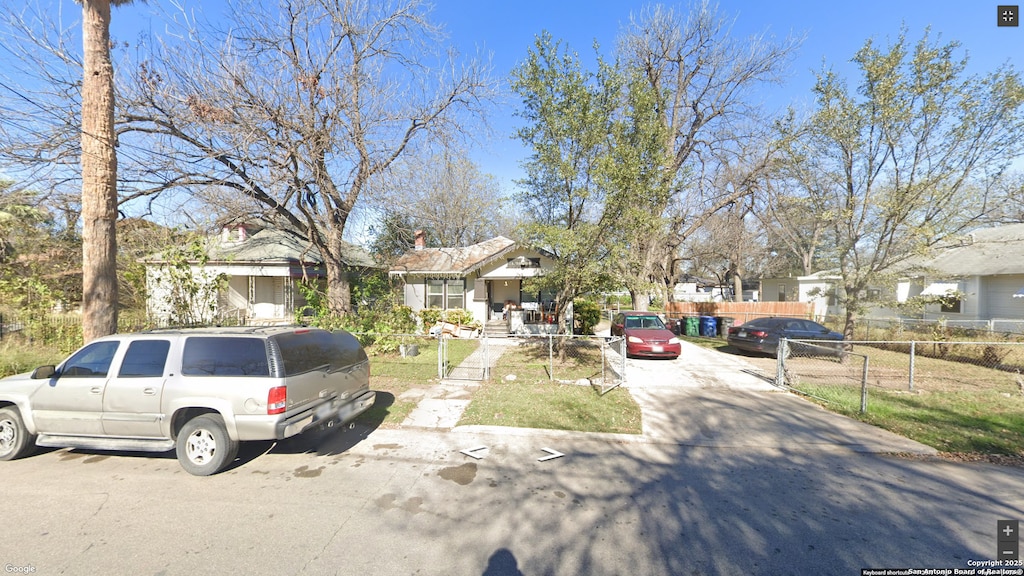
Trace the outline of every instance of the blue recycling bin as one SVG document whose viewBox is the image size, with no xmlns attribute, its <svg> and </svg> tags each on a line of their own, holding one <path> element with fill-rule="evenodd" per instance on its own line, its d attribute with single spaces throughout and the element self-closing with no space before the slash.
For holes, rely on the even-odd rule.
<svg viewBox="0 0 1024 576">
<path fill-rule="evenodd" d="M 709 316 L 700 316 L 700 336 L 707 337 L 713 337 L 717 336 L 717 323 L 715 317 Z"/>
</svg>

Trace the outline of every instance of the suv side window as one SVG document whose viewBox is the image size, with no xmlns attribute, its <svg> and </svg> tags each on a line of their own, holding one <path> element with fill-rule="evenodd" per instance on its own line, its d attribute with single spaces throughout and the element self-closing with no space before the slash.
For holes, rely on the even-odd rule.
<svg viewBox="0 0 1024 576">
<path fill-rule="evenodd" d="M 105 377 L 119 345 L 119 341 L 105 341 L 91 344 L 79 351 L 65 362 L 60 373 L 60 377 Z"/>
<path fill-rule="evenodd" d="M 338 348 L 334 345 L 332 334 L 325 332 L 314 331 L 310 332 L 283 334 L 279 335 L 275 338 L 280 350 L 286 376 L 291 376 L 319 369 L 329 371 L 343 367 Z"/>
<path fill-rule="evenodd" d="M 270 377 L 265 341 L 259 338 L 237 337 L 197 336 L 186 339 L 183 351 L 182 367 L 181 374 L 188 376 L 237 376 Z"/>
<path fill-rule="evenodd" d="M 137 340 L 131 342 L 127 350 L 119 372 L 119 377 L 159 377 L 163 376 L 166 361 L 170 345 L 168 340 Z"/>
</svg>

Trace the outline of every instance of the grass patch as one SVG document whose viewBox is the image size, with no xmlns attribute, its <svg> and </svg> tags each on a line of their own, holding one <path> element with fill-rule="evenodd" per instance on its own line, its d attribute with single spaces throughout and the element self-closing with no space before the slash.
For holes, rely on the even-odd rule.
<svg viewBox="0 0 1024 576">
<path fill-rule="evenodd" d="M 1012 374 L 1002 370 L 932 358 L 918 357 L 915 362 L 915 389 L 911 392 L 907 378 L 907 354 L 859 346 L 855 352 L 869 356 L 867 413 L 861 414 L 860 358 L 854 357 L 847 366 L 836 362 L 799 362 L 790 364 L 798 379 L 797 390 L 814 396 L 828 409 L 883 428 L 947 453 L 982 454 L 1024 456 L 1024 401 Z"/>
<path fill-rule="evenodd" d="M 801 384 L 800 390 L 828 401 L 827 408 L 877 426 L 930 446 L 942 452 L 1011 455 L 1024 455 L 1024 397 L 1008 398 L 999 393 L 965 394 L 961 392 L 932 392 L 916 394 L 874 389 L 869 394 L 867 414 L 860 414 L 860 393 L 858 389 L 808 384 Z"/>
<path fill-rule="evenodd" d="M 547 339 L 529 339 L 516 347 L 507 349 L 500 357 L 491 373 L 494 380 L 504 380 L 513 375 L 516 381 L 534 383 L 547 382 L 551 380 L 559 380 L 573 382 L 583 378 L 592 379 L 602 377 L 601 347 L 604 343 L 595 340 L 577 339 L 566 342 L 565 357 L 561 359 L 558 350 L 550 353 Z"/>
<path fill-rule="evenodd" d="M 601 397 L 592 387 L 549 383 L 495 380 L 484 385 L 474 393 L 473 400 L 460 420 L 458 425 L 486 425 L 593 432 L 636 434 L 642 433 L 640 408 L 626 389 L 618 388 Z"/>
<path fill-rule="evenodd" d="M 65 355 L 55 346 L 46 346 L 6 343 L 2 343 L 0 347 L 0 378 L 12 375 L 31 371 L 37 367 L 50 364 L 56 364 L 63 360 Z"/>
</svg>

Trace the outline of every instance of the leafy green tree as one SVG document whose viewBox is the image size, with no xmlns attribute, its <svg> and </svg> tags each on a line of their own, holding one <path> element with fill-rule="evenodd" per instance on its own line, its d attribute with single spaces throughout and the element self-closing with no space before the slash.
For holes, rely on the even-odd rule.
<svg viewBox="0 0 1024 576">
<path fill-rule="evenodd" d="M 515 134 L 532 151 L 524 166 L 527 177 L 518 183 L 523 187 L 516 197 L 531 219 L 521 229 L 522 239 L 528 245 L 552 252 L 556 258 L 554 270 L 530 285 L 554 292 L 560 332 L 566 333 L 565 310 L 576 296 L 607 286 L 611 280 L 606 262 L 609 252 L 605 234 L 606 213 L 605 190 L 601 185 L 601 166 L 606 165 L 613 112 L 618 105 L 619 79 L 608 66 L 602 65 L 599 74 L 588 73 L 582 67 L 578 58 L 545 32 L 538 36 L 525 61 L 513 71 L 512 90 L 523 99 L 517 115 L 527 123 Z"/>
<path fill-rule="evenodd" d="M 227 287 L 229 276 L 224 273 L 213 274 L 204 268 L 209 260 L 207 241 L 204 237 L 195 236 L 179 245 L 169 248 L 161 254 L 159 265 L 150 278 L 151 282 L 150 290 L 154 293 L 160 292 L 166 299 L 168 306 L 168 320 L 172 325 L 185 326 L 195 326 L 209 323 L 216 313 L 218 297 Z"/>
<path fill-rule="evenodd" d="M 867 288 L 884 283 L 899 265 L 971 225 L 986 209 L 979 193 L 1022 152 L 1024 88 L 1018 73 L 1006 65 L 987 75 L 967 75 L 967 57 L 957 57 L 958 43 L 935 43 L 928 33 L 912 47 L 903 33 L 884 50 L 869 39 L 853 59 L 861 75 L 856 91 L 851 91 L 839 76 L 828 68 L 819 74 L 814 90 L 818 105 L 810 118 L 790 134 L 788 162 L 805 175 L 794 180 L 803 199 L 794 205 L 813 210 L 815 218 L 827 224 L 827 244 L 834 249 L 841 279 L 840 301 L 845 307 L 845 335 L 851 339 L 857 316 L 863 312 Z"/>
</svg>

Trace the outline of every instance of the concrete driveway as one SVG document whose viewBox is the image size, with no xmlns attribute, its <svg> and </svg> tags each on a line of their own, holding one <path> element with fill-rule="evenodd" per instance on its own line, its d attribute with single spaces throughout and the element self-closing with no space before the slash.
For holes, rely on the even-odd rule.
<svg viewBox="0 0 1024 576">
<path fill-rule="evenodd" d="M 742 358 L 683 342 L 683 352 L 677 360 L 627 359 L 627 387 L 642 409 L 644 436 L 652 441 L 676 443 L 688 446 L 749 447 L 792 450 L 829 449 L 876 453 L 902 453 L 935 454 L 935 449 L 881 429 L 828 411 L 800 397 L 780 390 L 770 383 L 772 374 L 765 374 Z"/>
</svg>

